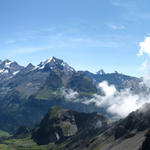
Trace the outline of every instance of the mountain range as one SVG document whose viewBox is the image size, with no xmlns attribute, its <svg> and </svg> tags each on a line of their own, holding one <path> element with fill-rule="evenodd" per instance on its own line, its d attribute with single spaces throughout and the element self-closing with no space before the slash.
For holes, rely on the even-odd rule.
<svg viewBox="0 0 150 150">
<path fill-rule="evenodd" d="M 94 103 L 85 104 L 83 101 L 92 98 L 94 94 L 104 95 L 100 88 L 98 88 L 98 84 L 103 81 L 107 81 L 109 85 L 113 84 L 116 88 L 119 91 L 123 89 L 130 88 L 134 93 L 145 92 L 149 92 L 146 86 L 143 85 L 141 86 L 142 79 L 140 78 L 133 77 L 116 72 L 112 73 L 105 73 L 102 69 L 95 74 L 88 71 L 77 71 L 62 60 L 52 57 L 51 58 L 41 62 L 36 66 L 32 65 L 31 63 L 25 67 L 21 66 L 16 62 L 11 62 L 10 60 L 0 61 L 0 116 L 1 120 L 0 125 L 0 129 L 12 133 L 16 132 L 20 126 L 27 126 L 33 128 L 36 124 L 40 122 L 43 117 L 49 109 L 54 106 L 59 106 L 63 108 L 76 111 L 89 113 L 92 112 L 98 112 L 111 118 L 111 114 L 108 113 L 105 108 L 99 107 Z"/>
<path fill-rule="evenodd" d="M 1 117 L 0 126 L 0 149 L 13 150 L 27 150 L 31 149 L 40 150 L 115 150 L 150 150 L 150 104 L 146 104 L 137 110 L 132 112 L 126 118 L 114 120 L 114 116 L 102 105 L 97 105 L 95 101 L 88 102 L 86 101 L 93 100 L 94 96 L 105 96 L 106 93 L 103 90 L 99 85 L 104 82 L 114 90 L 121 92 L 128 89 L 134 94 L 139 94 L 141 93 L 148 94 L 150 90 L 143 82 L 142 78 L 133 77 L 128 75 L 121 74 L 116 71 L 113 73 L 106 73 L 101 69 L 96 73 L 92 73 L 88 71 L 77 71 L 62 60 L 51 56 L 51 58 L 41 62 L 36 67 L 30 63 L 25 67 L 9 60 L 0 61 L 0 119 Z M 109 90 L 107 86 L 106 91 Z"/>
</svg>

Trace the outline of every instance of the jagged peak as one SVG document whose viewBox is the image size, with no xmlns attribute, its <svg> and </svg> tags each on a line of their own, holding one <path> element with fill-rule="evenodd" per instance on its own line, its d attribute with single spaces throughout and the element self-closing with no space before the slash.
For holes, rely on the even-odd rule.
<svg viewBox="0 0 150 150">
<path fill-rule="evenodd" d="M 53 61 L 54 62 L 59 60 L 60 61 L 61 60 L 53 56 L 48 59 L 44 60 L 41 61 L 41 64 L 49 63 Z M 61 61 L 62 61 L 62 60 Z"/>
<path fill-rule="evenodd" d="M 35 66 L 31 63 L 29 63 L 26 67 L 26 68 L 30 67 L 34 67 Z"/>
<path fill-rule="evenodd" d="M 20 66 L 16 61 L 12 61 L 8 59 L 6 59 L 3 61 L 0 60 L 0 64 L 4 64 L 6 66 L 10 66 L 11 64 L 15 64 Z"/>
<path fill-rule="evenodd" d="M 53 56 L 52 57 L 51 56 L 49 60 L 48 58 L 48 62 L 54 61 L 58 59 L 57 58 Z"/>
<path fill-rule="evenodd" d="M 102 69 L 101 69 L 95 74 L 100 74 L 101 75 L 105 74 L 104 70 Z"/>
<path fill-rule="evenodd" d="M 2 62 L 13 62 L 8 59 L 6 59 Z"/>
<path fill-rule="evenodd" d="M 12 76 L 13 76 L 19 73 L 22 68 L 24 68 L 24 67 L 19 65 L 16 61 L 12 61 L 8 59 L 4 59 L 6 60 L 1 61 L 3 60 L 0 60 L 0 75 L 4 75 L 8 74 Z"/>
<path fill-rule="evenodd" d="M 61 61 L 63 60 L 58 59 L 53 56 L 48 59 L 41 61 L 41 63 L 37 66 L 41 66 L 42 64 L 42 66 L 52 62 L 56 62 Z"/>
<path fill-rule="evenodd" d="M 40 70 L 44 69 L 47 65 L 51 71 L 52 70 L 56 68 L 57 65 L 57 67 L 60 66 L 67 69 L 67 70 L 75 72 L 73 71 L 75 71 L 74 68 L 71 67 L 66 63 L 64 61 L 53 56 L 52 57 L 48 58 L 50 59 L 44 60 L 38 65 L 32 70 L 35 70 L 37 69 Z"/>
<path fill-rule="evenodd" d="M 9 67 L 12 62 L 13 61 L 11 61 L 7 59 L 2 62 L 4 63 L 6 67 Z"/>
<path fill-rule="evenodd" d="M 114 72 L 115 74 L 119 74 L 119 72 L 115 70 Z"/>
<path fill-rule="evenodd" d="M 36 67 L 31 63 L 30 63 L 25 67 L 26 71 L 30 71 Z"/>
</svg>

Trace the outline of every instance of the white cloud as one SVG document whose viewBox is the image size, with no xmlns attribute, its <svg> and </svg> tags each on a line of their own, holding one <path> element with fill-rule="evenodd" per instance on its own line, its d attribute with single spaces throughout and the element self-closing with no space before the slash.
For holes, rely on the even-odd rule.
<svg viewBox="0 0 150 150">
<path fill-rule="evenodd" d="M 115 115 L 116 116 L 121 117 L 125 117 L 130 113 L 133 111 L 137 110 L 139 108 L 144 104 L 148 102 L 150 102 L 150 95 L 134 94 L 129 90 L 131 89 L 125 89 L 119 92 L 120 91 L 117 91 L 114 85 L 108 85 L 107 81 L 104 81 L 99 84 L 101 89 L 103 90 L 105 95 L 104 96 L 98 95 L 97 94 L 93 95 L 93 98 L 83 101 L 84 105 L 85 104 L 95 103 L 98 107 L 104 107 L 107 111 L 108 112 Z"/>
<path fill-rule="evenodd" d="M 150 58 L 150 37 L 146 37 L 144 41 L 142 42 L 140 42 L 139 47 L 140 45 L 140 49 L 138 55 L 138 56 L 142 56 L 144 53 L 147 54 Z"/>
<path fill-rule="evenodd" d="M 71 89 L 63 88 L 60 89 L 62 95 L 66 100 L 74 102 L 80 102 L 86 104 L 95 103 L 95 105 L 101 109 L 101 108 L 105 108 L 107 112 L 114 115 L 114 117 L 124 118 L 125 117 L 130 113 L 138 109 L 146 103 L 150 103 L 150 94 L 145 95 L 144 93 L 137 93 L 139 94 L 132 93 L 130 89 L 126 89 L 119 91 L 118 92 L 114 85 L 109 85 L 107 81 L 102 81 L 104 82 L 99 83 L 98 87 L 104 92 L 104 95 L 93 94 L 92 98 L 85 98 L 87 97 L 82 98 L 81 99 L 78 92 Z"/>
<path fill-rule="evenodd" d="M 73 91 L 72 89 L 61 88 L 60 90 L 62 95 L 68 100 L 70 100 L 77 99 L 79 95 L 77 91 Z"/>
<path fill-rule="evenodd" d="M 141 107 L 139 106 L 141 106 L 145 103 L 142 103 L 146 100 L 144 100 L 141 104 L 139 95 L 134 94 L 133 95 L 129 89 L 125 89 L 127 90 L 124 90 L 120 92 L 117 93 L 116 96 L 112 97 L 112 101 L 113 101 L 109 107 L 108 106 L 107 111 L 113 114 L 116 114 L 122 117 L 126 117 L 127 115 L 133 111 L 137 110 L 137 109 Z"/>
<path fill-rule="evenodd" d="M 149 89 L 150 87 L 150 58 L 149 60 L 150 56 L 150 36 L 149 36 L 144 39 L 145 40 L 139 43 L 140 49 L 137 55 L 139 56 L 143 56 L 145 53 L 147 57 L 148 55 L 148 59 L 145 60 L 141 65 L 139 69 L 139 71 L 143 73 L 143 84 L 145 84 Z"/>
<path fill-rule="evenodd" d="M 98 84 L 100 85 L 97 86 L 100 86 L 98 87 L 102 89 L 105 94 L 105 95 L 109 97 L 114 95 L 116 93 L 116 89 L 114 85 L 111 85 L 109 86 L 107 81 L 104 81 Z"/>
</svg>

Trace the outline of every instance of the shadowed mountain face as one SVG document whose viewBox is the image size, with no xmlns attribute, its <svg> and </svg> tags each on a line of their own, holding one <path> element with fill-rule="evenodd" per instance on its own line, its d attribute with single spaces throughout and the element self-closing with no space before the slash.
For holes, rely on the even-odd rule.
<svg viewBox="0 0 150 150">
<path fill-rule="evenodd" d="M 147 104 L 143 106 L 143 107 L 136 111 L 131 113 L 126 118 L 114 123 L 107 129 L 101 133 L 97 134 L 95 134 L 95 136 L 89 138 L 84 137 L 84 139 L 81 144 L 79 140 L 73 141 L 71 142 L 63 148 L 61 150 L 66 148 L 69 150 L 80 150 L 84 149 L 89 150 L 135 150 L 149 150 L 150 146 L 150 140 L 149 136 L 150 126 L 150 104 Z"/>
<path fill-rule="evenodd" d="M 148 150 L 150 147 L 149 143 L 150 143 L 149 139 L 150 121 L 150 104 L 146 104 L 138 110 L 129 114 L 126 118 L 121 120 L 116 123 L 110 128 L 104 132 L 104 134 L 99 135 L 99 140 L 102 138 L 106 138 L 106 141 L 104 142 L 105 141 L 100 142 L 98 146 L 97 146 L 99 150 L 120 150 L 118 149 L 127 150 Z M 108 144 L 103 145 L 105 142 Z"/>
<path fill-rule="evenodd" d="M 150 129 L 145 135 L 145 139 L 143 143 L 141 148 L 138 150 L 149 150 L 150 148 Z"/>
<path fill-rule="evenodd" d="M 34 127 L 34 125 L 40 122 L 44 115 L 49 109 L 50 107 L 58 105 L 63 108 L 74 110 L 82 112 L 92 112 L 96 111 L 106 115 L 111 115 L 106 112 L 105 108 L 101 108 L 97 107 L 94 103 L 86 104 L 83 103 L 82 100 L 93 98 L 93 94 L 101 94 L 101 90 L 97 89 L 97 84 L 105 80 L 109 82 L 109 84 L 113 84 L 120 90 L 128 87 L 136 91 L 133 92 L 143 91 L 147 91 L 145 88 L 140 86 L 141 79 L 136 78 L 117 73 L 107 74 L 102 70 L 95 74 L 88 72 L 80 71 L 76 71 L 70 66 L 62 60 L 53 57 L 49 59 L 44 61 L 42 61 L 39 65 L 35 66 L 31 64 L 27 65 L 27 67 L 23 67 L 14 62 L 8 60 L 0 62 L 0 118 L 1 118 L 0 125 L 0 129 L 2 129 L 11 132 L 15 132 L 19 126 L 25 126 Z M 75 96 L 78 95 L 78 98 Z"/>
<path fill-rule="evenodd" d="M 38 125 L 32 130 L 25 127 L 21 127 L 13 137 L 5 140 L 5 139 L 1 140 L 0 143 L 3 143 L 3 146 L 7 147 L 11 146 L 11 148 L 15 148 L 17 150 L 21 147 L 26 150 L 30 148 L 30 149 L 49 150 L 47 149 L 56 150 L 100 150 L 149 150 L 150 146 L 150 134 L 149 136 L 150 130 L 150 119 L 149 115 L 150 111 L 150 104 L 147 104 L 138 110 L 129 114 L 126 118 L 116 122 L 110 124 L 110 120 L 103 116 L 98 113 L 84 113 L 63 109 L 59 107 L 55 107 L 51 108 Z"/>
<path fill-rule="evenodd" d="M 129 116 L 123 120 L 117 125 L 116 130 L 115 139 L 119 138 L 123 136 L 130 136 L 131 131 L 133 131 L 133 130 L 137 132 L 146 130 L 146 129 L 150 128 L 150 104 L 146 104 L 138 110 L 129 114 Z M 121 131 L 119 132 L 116 131 Z"/>
<path fill-rule="evenodd" d="M 89 114 L 81 113 L 73 111 L 71 111 L 59 108 L 60 107 L 53 107 L 53 108 L 49 110 L 49 111 L 39 125 L 33 130 L 32 137 L 38 144 L 47 144 L 51 142 L 59 143 L 63 142 L 69 138 L 70 138 L 77 135 L 78 139 L 82 137 L 87 136 L 91 137 L 95 134 L 98 134 L 95 132 L 99 132 L 99 133 L 106 129 L 108 126 L 107 118 L 97 113 L 93 113 Z"/>
</svg>

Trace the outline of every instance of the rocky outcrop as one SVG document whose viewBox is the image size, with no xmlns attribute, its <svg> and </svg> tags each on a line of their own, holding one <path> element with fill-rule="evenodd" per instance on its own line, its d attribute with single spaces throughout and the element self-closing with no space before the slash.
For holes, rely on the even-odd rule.
<svg viewBox="0 0 150 150">
<path fill-rule="evenodd" d="M 102 129 L 106 129 L 107 125 L 107 119 L 99 114 L 97 113 L 85 114 L 87 113 L 81 113 L 73 111 L 62 109 L 58 107 L 53 107 L 53 108 L 49 110 L 49 111 L 45 116 L 39 125 L 33 130 L 32 137 L 38 144 L 47 144 L 51 142 L 58 143 L 62 142 L 70 137 L 72 137 L 76 135 L 80 135 L 80 137 L 83 133 L 85 134 L 89 132 L 93 131 L 93 134 L 97 129 L 101 130 Z"/>
</svg>

